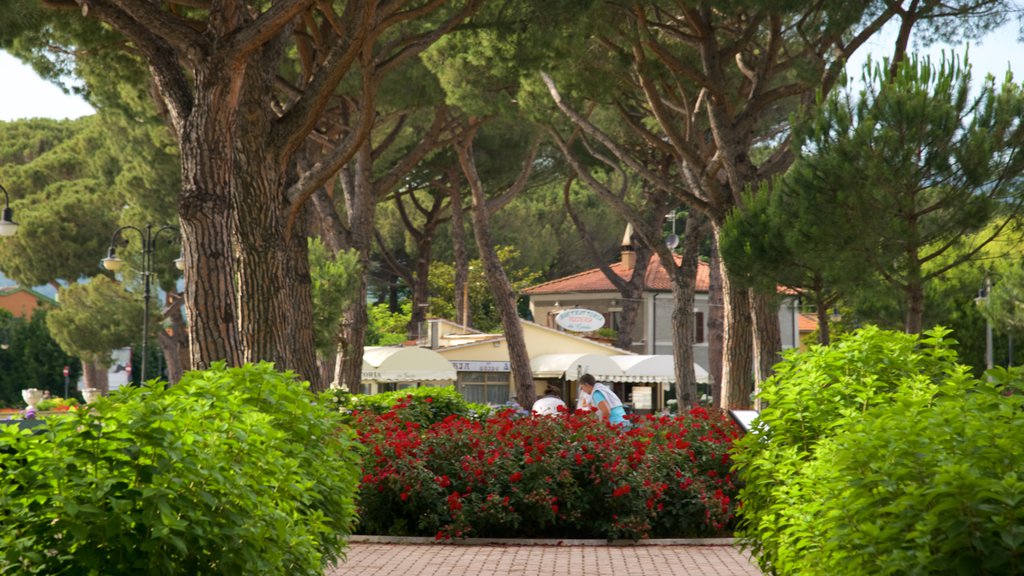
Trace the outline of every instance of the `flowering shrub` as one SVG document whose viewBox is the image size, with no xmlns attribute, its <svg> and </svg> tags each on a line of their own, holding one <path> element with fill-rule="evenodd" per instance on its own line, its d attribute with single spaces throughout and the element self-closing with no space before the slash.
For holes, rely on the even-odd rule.
<svg viewBox="0 0 1024 576">
<path fill-rule="evenodd" d="M 354 425 L 367 448 L 358 505 L 361 533 L 432 536 L 439 538 L 478 537 L 639 538 L 722 535 L 731 529 L 736 494 L 728 452 L 739 431 L 727 418 L 698 407 L 682 417 L 651 417 L 636 419 L 634 428 L 626 432 L 584 412 L 547 417 L 516 417 L 513 410 L 505 410 L 484 421 L 453 415 L 429 426 L 402 417 L 407 407 L 403 402 L 383 414 L 354 412 Z"/>
</svg>

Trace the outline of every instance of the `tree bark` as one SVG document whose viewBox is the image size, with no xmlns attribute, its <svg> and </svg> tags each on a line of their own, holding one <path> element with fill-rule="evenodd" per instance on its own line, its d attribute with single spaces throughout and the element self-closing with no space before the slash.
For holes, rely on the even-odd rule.
<svg viewBox="0 0 1024 576">
<path fill-rule="evenodd" d="M 773 366 L 781 360 L 781 331 L 778 314 L 778 297 L 774 295 L 762 294 L 750 288 L 749 292 L 751 314 L 754 333 L 754 357 L 755 407 L 760 410 L 760 399 L 756 396 L 759 391 L 760 384 L 774 373 Z"/>
<path fill-rule="evenodd" d="M 722 263 L 718 252 L 717 243 L 712 242 L 711 251 L 708 299 L 708 317 L 707 321 L 708 329 L 708 372 L 711 379 L 712 405 L 718 407 L 722 407 L 722 389 L 724 338 L 724 302 L 721 275 L 721 269 Z"/>
<path fill-rule="evenodd" d="M 450 183 L 451 235 L 455 264 L 454 292 L 456 296 L 456 322 L 466 328 L 472 327 L 469 309 L 468 295 L 469 279 L 469 260 L 465 237 L 464 213 L 462 196 L 457 177 L 453 175 L 449 179 Z"/>
<path fill-rule="evenodd" d="M 748 290 L 732 286 L 727 268 L 723 262 L 720 267 L 724 310 L 724 326 L 723 339 L 726 345 L 723 357 L 722 403 L 721 407 L 725 409 L 749 409 L 752 405 L 751 396 L 754 390 L 753 334 Z M 719 229 L 714 226 L 716 244 Z"/>
<path fill-rule="evenodd" d="M 697 215 L 691 215 L 686 222 L 682 247 L 682 257 L 679 267 L 674 271 L 673 294 L 675 300 L 673 311 L 673 335 L 676 385 L 676 396 L 680 413 L 687 407 L 696 406 L 698 401 L 697 385 L 694 367 L 694 309 L 696 278 L 699 262 L 699 247 L 707 233 L 706 219 Z"/>
<path fill-rule="evenodd" d="M 99 390 L 104 394 L 109 393 L 109 383 L 108 372 L 106 367 L 96 362 L 83 360 L 82 363 L 83 388 L 95 388 Z"/>
<path fill-rule="evenodd" d="M 473 141 L 476 128 L 471 128 L 465 139 L 456 146 L 459 160 L 471 190 L 474 235 L 487 280 L 493 294 L 495 305 L 501 318 L 509 354 L 510 366 L 516 389 L 516 400 L 520 406 L 529 409 L 537 399 L 529 357 L 526 349 L 523 331 L 516 305 L 516 296 L 501 264 L 490 233 L 488 208 L 481 181 L 476 169 L 473 153 Z"/>
<path fill-rule="evenodd" d="M 376 200 L 371 178 L 372 155 L 369 143 L 364 143 L 356 155 L 353 163 L 344 170 L 348 173 L 342 182 L 350 244 L 348 248 L 356 250 L 363 274 L 357 284 L 357 294 L 354 303 L 344 314 L 342 324 L 340 373 L 335 381 L 355 393 L 360 389 L 363 353 L 366 331 L 368 324 L 367 301 L 368 289 L 366 274 L 371 266 L 370 256 L 373 239 L 373 229 Z"/>
<path fill-rule="evenodd" d="M 185 370 L 188 369 L 188 340 L 186 324 L 183 317 L 181 304 L 183 297 L 180 293 L 167 292 L 163 314 L 163 318 L 170 323 L 170 331 L 161 329 L 157 331 L 157 338 L 163 354 L 167 373 L 167 382 L 172 385 L 178 383 Z"/>
<path fill-rule="evenodd" d="M 230 197 L 233 186 L 231 153 L 233 140 L 232 130 L 233 114 L 230 107 L 224 109 L 222 100 L 209 96 L 197 100 L 195 112 L 187 121 L 181 138 L 182 180 L 182 193 L 179 210 L 182 233 L 182 251 L 186 263 L 185 278 L 185 305 L 189 331 L 190 366 L 197 370 L 209 368 L 215 361 L 224 361 L 230 366 L 239 366 L 244 361 L 237 326 L 235 272 L 236 268 L 230 230 L 226 223 L 233 219 Z"/>
</svg>

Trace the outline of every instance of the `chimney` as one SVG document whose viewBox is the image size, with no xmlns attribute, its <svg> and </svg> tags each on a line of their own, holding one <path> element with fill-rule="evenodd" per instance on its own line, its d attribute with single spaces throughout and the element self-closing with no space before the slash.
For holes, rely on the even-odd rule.
<svg viewBox="0 0 1024 576">
<path fill-rule="evenodd" d="M 620 260 L 624 267 L 628 269 L 634 269 L 636 262 L 636 254 L 632 239 L 633 231 L 631 224 L 627 223 L 621 246 L 621 258 Z"/>
</svg>

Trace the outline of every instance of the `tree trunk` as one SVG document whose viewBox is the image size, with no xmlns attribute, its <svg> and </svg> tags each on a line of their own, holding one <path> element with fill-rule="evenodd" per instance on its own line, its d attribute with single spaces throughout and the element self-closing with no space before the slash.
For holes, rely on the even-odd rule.
<svg viewBox="0 0 1024 576">
<path fill-rule="evenodd" d="M 289 355 L 291 359 L 288 366 L 310 382 L 310 390 L 317 392 L 326 390 L 328 382 L 322 375 L 317 357 L 313 319 L 312 282 L 309 262 L 308 243 L 308 231 L 310 227 L 310 213 L 312 208 L 311 203 L 301 209 L 301 217 L 296 219 L 292 229 L 286 238 L 285 253 L 285 266 L 286 304 L 290 304 L 290 310 L 286 311 L 286 328 L 278 331 L 289 346 Z"/>
<path fill-rule="evenodd" d="M 95 388 L 99 390 L 104 394 L 109 393 L 109 381 L 107 368 L 96 362 L 82 360 L 82 366 L 83 388 Z"/>
<path fill-rule="evenodd" d="M 781 360 L 781 331 L 778 314 L 778 299 L 776 295 L 763 294 L 752 289 L 748 291 L 750 298 L 750 308 L 754 333 L 755 407 L 760 410 L 760 399 L 756 397 L 762 383 L 774 373 L 773 366 Z"/>
<path fill-rule="evenodd" d="M 724 303 L 721 274 L 721 260 L 718 252 L 717 243 L 712 242 L 709 277 L 708 308 L 707 324 L 708 328 L 707 340 L 708 344 L 708 370 L 711 381 L 712 405 L 718 407 L 722 406 L 722 392 L 724 325 Z"/>
<path fill-rule="evenodd" d="M 816 315 L 819 332 L 819 340 L 820 345 L 829 346 L 831 338 L 830 331 L 828 306 L 825 302 L 819 300 L 816 306 Z"/>
<path fill-rule="evenodd" d="M 370 252 L 372 247 L 374 218 L 376 200 L 371 180 L 372 156 L 369 144 L 363 144 L 349 168 L 348 178 L 342 180 L 350 243 L 348 247 L 357 251 L 359 263 L 363 272 L 357 285 L 357 294 L 352 306 L 345 312 L 342 322 L 341 351 L 341 367 L 338 384 L 354 392 L 360 390 L 363 353 L 366 331 L 368 325 L 367 300 L 368 290 L 366 275 L 371 268 Z"/>
<path fill-rule="evenodd" d="M 185 306 L 188 323 L 190 362 L 192 369 L 207 369 L 215 361 L 224 361 L 230 366 L 240 366 L 243 361 L 237 326 L 234 252 L 228 222 L 232 219 L 230 197 L 232 186 L 232 112 L 217 105 L 221 101 L 209 95 L 197 99 L 195 111 L 187 121 L 181 136 L 182 192 L 179 208 L 182 236 L 182 249 L 185 262 Z"/>
<path fill-rule="evenodd" d="M 172 385 L 178 383 L 187 367 L 188 353 L 187 329 L 183 317 L 181 304 L 183 297 L 180 293 L 167 293 L 162 317 L 170 323 L 170 331 L 164 330 L 158 330 L 157 337 L 165 362 L 168 383 Z"/>
<path fill-rule="evenodd" d="M 481 182 L 475 166 L 472 148 L 473 136 L 469 135 L 457 148 L 458 156 L 472 192 L 472 210 L 474 233 L 478 250 L 484 267 L 485 274 L 501 319 L 508 348 L 511 372 L 516 384 L 516 400 L 520 406 L 528 410 L 537 399 L 529 357 L 526 349 L 524 336 L 516 305 L 516 296 L 504 271 L 494 246 L 489 227 L 489 216 Z"/>
<path fill-rule="evenodd" d="M 680 414 L 685 408 L 696 406 L 698 401 L 697 385 L 694 367 L 694 309 L 696 278 L 699 262 L 699 247 L 707 233 L 706 219 L 702 216 L 692 215 L 686 221 L 682 249 L 682 259 L 678 268 L 673 267 L 673 295 L 675 300 L 673 311 L 673 348 L 675 364 L 676 396 Z"/>
<path fill-rule="evenodd" d="M 635 246 L 636 262 L 628 283 L 620 287 L 621 301 L 621 311 L 616 342 L 616 347 L 630 352 L 633 345 L 633 334 L 643 301 L 643 295 L 646 288 L 646 277 L 651 257 L 651 251 L 649 247 L 641 243 Z"/>
<path fill-rule="evenodd" d="M 732 287 L 727 268 L 723 262 L 720 268 L 724 310 L 724 326 L 723 339 L 725 346 L 723 358 L 722 409 L 748 409 L 752 406 L 751 397 L 754 390 L 753 335 L 750 306 L 747 290 Z M 714 227 L 716 244 L 718 240 L 718 226 Z"/>
<path fill-rule="evenodd" d="M 468 269 L 469 263 L 465 238 L 463 202 L 457 176 L 451 175 L 449 179 L 451 183 L 450 191 L 451 203 L 451 236 L 455 262 L 454 292 L 456 299 L 455 305 L 456 311 L 456 322 L 466 328 L 471 326 L 468 298 L 469 273 Z"/>
</svg>

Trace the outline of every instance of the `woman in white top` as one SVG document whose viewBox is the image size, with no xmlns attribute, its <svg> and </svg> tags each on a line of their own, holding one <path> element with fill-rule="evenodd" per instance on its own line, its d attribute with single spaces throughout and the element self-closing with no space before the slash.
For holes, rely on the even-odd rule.
<svg viewBox="0 0 1024 576">
<path fill-rule="evenodd" d="M 567 408 L 565 403 L 560 397 L 561 392 L 559 388 L 549 384 L 545 390 L 545 394 L 534 403 L 531 410 L 534 414 L 543 415 L 555 415 L 559 413 L 560 409 L 564 412 Z"/>
</svg>

